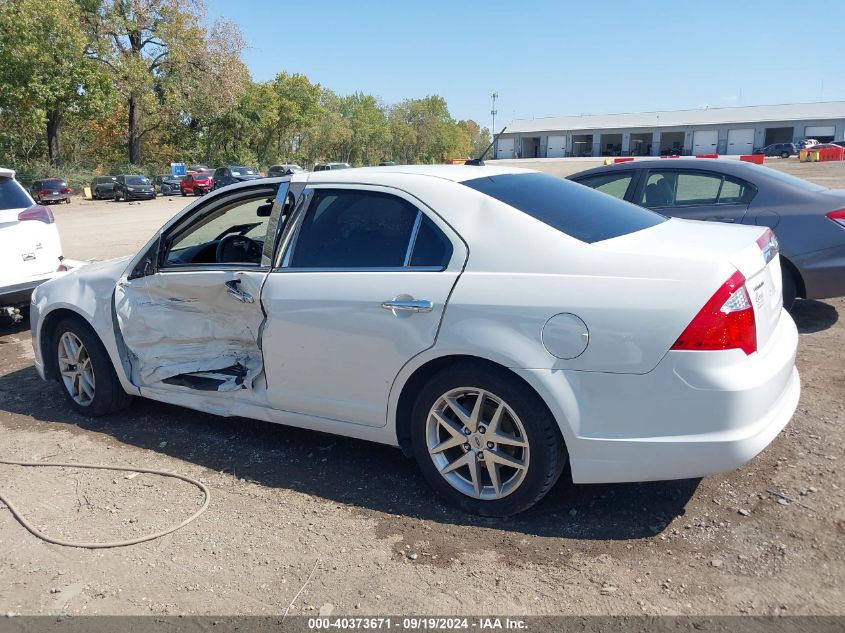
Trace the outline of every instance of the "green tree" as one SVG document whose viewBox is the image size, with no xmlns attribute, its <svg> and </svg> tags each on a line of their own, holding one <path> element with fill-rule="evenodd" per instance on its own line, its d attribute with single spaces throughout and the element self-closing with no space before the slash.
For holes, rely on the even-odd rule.
<svg viewBox="0 0 845 633">
<path fill-rule="evenodd" d="M 492 139 L 488 128 L 482 127 L 477 123 L 471 119 L 458 121 L 457 125 L 465 131 L 468 136 L 470 144 L 470 156 L 474 158 L 483 158 L 482 154 L 489 146 Z"/>
<path fill-rule="evenodd" d="M 46 133 L 47 149 L 51 166 L 58 166 L 61 158 L 61 125 L 68 111 L 83 112 L 94 105 L 93 101 L 108 91 L 108 85 L 98 68 L 84 57 L 86 42 L 80 26 L 80 9 L 73 0 L 0 0 L 0 108 L 19 111 L 27 119 L 37 112 Z"/>
<path fill-rule="evenodd" d="M 83 17 L 88 36 L 87 56 L 102 64 L 127 105 L 127 140 L 129 162 L 134 165 L 141 164 L 141 142 L 146 135 L 164 126 L 173 126 L 195 119 L 190 114 L 208 107 L 221 110 L 237 102 L 238 92 L 244 86 L 246 72 L 240 59 L 243 41 L 237 28 L 229 22 L 218 22 L 209 30 L 205 28 L 205 7 L 202 0 L 79 0 L 84 8 Z"/>
</svg>

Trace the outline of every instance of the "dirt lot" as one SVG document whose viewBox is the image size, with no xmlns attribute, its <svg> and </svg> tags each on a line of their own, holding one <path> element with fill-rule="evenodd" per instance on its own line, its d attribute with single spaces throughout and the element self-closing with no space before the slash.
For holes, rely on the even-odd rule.
<svg viewBox="0 0 845 633">
<path fill-rule="evenodd" d="M 0 613 L 169 614 L 279 614 L 307 583 L 289 612 L 349 614 L 405 613 L 540 614 L 845 614 L 842 543 L 845 532 L 843 449 L 845 413 L 845 327 L 840 319 L 845 299 L 799 303 L 794 315 L 802 332 L 798 360 L 804 390 L 796 417 L 774 444 L 741 470 L 707 479 L 632 485 L 560 485 L 532 511 L 507 521 L 477 519 L 444 507 L 427 488 L 414 464 L 392 448 L 240 419 L 225 419 L 138 399 L 127 413 L 104 419 L 87 419 L 70 412 L 57 386 L 37 380 L 27 326 L 0 329 L 0 459 L 101 462 L 178 471 L 204 480 L 213 492 L 210 510 L 191 526 L 159 540 L 122 549 L 84 550 L 47 545 L 28 534 L 5 509 L 0 510 Z M 0 466 L 0 489 L 47 533 L 74 539 L 107 540 L 129 538 L 179 521 L 197 508 L 202 496 L 187 484 L 149 475 L 127 478 L 124 473 Z M 102 259 L 130 253 L 186 201 L 179 197 L 135 204 L 79 202 L 55 209 L 68 257 Z M 845 187 L 845 165 L 769 162 L 826 185 Z M 588 168 L 590 163 L 537 162 L 556 174 Z M 768 491 L 783 492 L 796 502 L 780 501 Z"/>
</svg>

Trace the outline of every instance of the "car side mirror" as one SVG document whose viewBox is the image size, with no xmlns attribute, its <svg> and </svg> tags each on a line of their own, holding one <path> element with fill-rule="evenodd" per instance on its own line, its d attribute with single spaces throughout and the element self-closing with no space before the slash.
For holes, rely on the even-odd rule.
<svg viewBox="0 0 845 633">
<path fill-rule="evenodd" d="M 271 213 L 272 213 L 273 203 L 266 203 L 258 207 L 255 214 L 259 217 L 270 217 Z"/>
</svg>

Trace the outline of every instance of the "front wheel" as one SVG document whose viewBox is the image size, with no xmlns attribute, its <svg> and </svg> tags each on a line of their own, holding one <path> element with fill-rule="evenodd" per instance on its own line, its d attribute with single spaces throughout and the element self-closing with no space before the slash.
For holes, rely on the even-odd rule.
<svg viewBox="0 0 845 633">
<path fill-rule="evenodd" d="M 57 373 L 65 396 L 73 408 L 80 413 L 89 416 L 100 416 L 123 409 L 128 405 L 130 398 L 121 385 L 107 352 L 98 337 L 88 325 L 77 319 L 65 319 L 59 323 L 52 337 Z"/>
<path fill-rule="evenodd" d="M 508 371 L 480 364 L 469 364 L 447 370 L 433 377 L 422 389 L 413 408 L 411 436 L 414 454 L 428 483 L 452 504 L 472 513 L 488 516 L 509 516 L 531 507 L 548 492 L 560 476 L 566 461 L 566 451 L 556 422 L 537 394 Z"/>
<path fill-rule="evenodd" d="M 118 192 L 116 190 L 113 195 L 114 200 L 115 202 L 119 202 L 120 200 L 120 196 Z"/>
</svg>

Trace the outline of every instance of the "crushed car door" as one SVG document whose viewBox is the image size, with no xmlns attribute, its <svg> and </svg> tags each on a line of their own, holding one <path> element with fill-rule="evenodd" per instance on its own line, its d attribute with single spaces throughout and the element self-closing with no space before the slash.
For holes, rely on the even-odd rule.
<svg viewBox="0 0 845 633">
<path fill-rule="evenodd" d="M 288 185 L 286 181 L 282 186 L 268 185 L 238 189 L 224 196 L 216 196 L 164 232 L 158 242 L 127 277 L 119 282 L 115 296 L 115 311 L 122 338 L 129 352 L 133 383 L 141 387 L 171 390 L 231 391 L 249 389 L 263 368 L 260 337 L 264 314 L 260 300 L 261 289 L 269 269 L 277 228 L 275 218 L 270 218 L 277 189 L 284 201 Z"/>
</svg>

